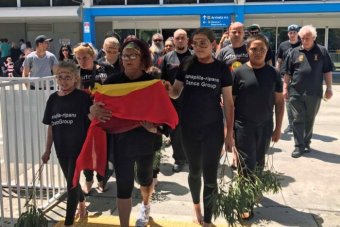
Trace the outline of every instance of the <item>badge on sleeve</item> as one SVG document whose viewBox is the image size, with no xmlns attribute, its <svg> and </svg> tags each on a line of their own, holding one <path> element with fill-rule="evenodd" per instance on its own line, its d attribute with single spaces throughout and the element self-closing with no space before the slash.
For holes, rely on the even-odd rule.
<svg viewBox="0 0 340 227">
<path fill-rule="evenodd" d="M 299 62 L 305 61 L 304 60 L 304 55 L 302 54 L 301 55 L 300 54 L 298 58 Z"/>
</svg>

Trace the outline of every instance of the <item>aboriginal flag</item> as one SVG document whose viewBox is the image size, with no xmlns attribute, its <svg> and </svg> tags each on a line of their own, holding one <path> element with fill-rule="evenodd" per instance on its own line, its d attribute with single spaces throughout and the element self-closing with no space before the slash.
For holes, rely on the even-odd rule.
<svg viewBox="0 0 340 227">
<path fill-rule="evenodd" d="M 140 121 L 146 121 L 161 125 L 165 124 L 174 129 L 178 123 L 178 116 L 162 83 L 160 80 L 149 80 L 151 81 L 134 82 L 130 83 L 103 85 L 96 84 L 92 92 L 95 101 L 104 103 L 106 109 L 112 110 L 112 119 L 104 123 L 100 122 L 96 119 L 93 119 L 89 128 L 86 139 L 76 162 L 76 166 L 73 181 L 73 186 L 77 186 L 81 170 L 88 169 L 97 171 L 101 176 L 105 175 L 107 159 L 107 148 L 106 133 L 121 133 L 140 127 Z"/>
</svg>

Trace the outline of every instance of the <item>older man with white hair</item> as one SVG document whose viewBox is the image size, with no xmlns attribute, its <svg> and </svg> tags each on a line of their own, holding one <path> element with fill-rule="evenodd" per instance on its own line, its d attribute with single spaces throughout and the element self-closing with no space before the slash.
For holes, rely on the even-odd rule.
<svg viewBox="0 0 340 227">
<path fill-rule="evenodd" d="M 313 128 L 315 117 L 319 109 L 322 97 L 326 100 L 330 99 L 333 95 L 332 90 L 332 70 L 334 69 L 334 65 L 326 48 L 320 45 L 315 42 L 317 35 L 316 28 L 311 25 L 306 25 L 301 28 L 298 34 L 301 39 L 301 46 L 294 48 L 287 57 L 283 65 L 282 72 L 284 72 L 284 81 L 283 94 L 289 102 L 293 115 L 293 132 L 295 144 L 295 148 L 292 154 L 292 158 L 297 158 L 310 151 L 310 145 L 313 132 Z M 326 85 L 326 90 L 323 95 L 323 79 Z"/>
<path fill-rule="evenodd" d="M 161 56 L 162 58 L 164 48 L 163 35 L 159 33 L 157 33 L 152 36 L 152 44 L 150 48 L 150 51 L 152 55 L 152 59 L 153 63 L 154 66 L 158 66 L 158 60 Z"/>
</svg>

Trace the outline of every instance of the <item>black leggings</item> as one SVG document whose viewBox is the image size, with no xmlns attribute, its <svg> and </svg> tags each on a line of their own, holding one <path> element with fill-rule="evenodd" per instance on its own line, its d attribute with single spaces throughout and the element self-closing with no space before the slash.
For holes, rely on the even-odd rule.
<svg viewBox="0 0 340 227">
<path fill-rule="evenodd" d="M 218 164 L 221 150 L 223 146 L 224 138 L 224 128 L 222 120 L 221 121 L 207 126 L 203 129 L 196 129 L 182 124 L 182 130 L 184 150 L 185 151 L 189 166 L 189 172 L 188 181 L 194 205 L 200 203 L 201 179 L 202 171 L 203 173 L 204 186 L 203 191 L 204 215 L 204 222 L 211 223 L 212 215 L 212 204 L 210 200 L 212 194 L 217 187 L 217 176 Z"/>
<path fill-rule="evenodd" d="M 142 186 L 150 186 L 153 181 L 153 164 L 154 154 L 147 155 L 132 157 L 127 157 L 123 155 L 119 155 L 115 156 L 115 161 L 114 166 L 116 174 L 117 193 L 117 197 L 121 199 L 125 199 L 130 198 L 133 190 L 134 185 L 135 167 L 135 162 L 137 169 L 137 177 L 138 183 Z"/>
<path fill-rule="evenodd" d="M 273 131 L 273 122 L 274 121 L 270 120 L 258 126 L 245 126 L 235 121 L 235 145 L 242 160 L 240 160 L 241 164 L 243 168 L 243 174 L 247 174 L 250 171 L 254 171 L 256 167 L 263 169 L 265 164 L 265 155 L 269 148 L 272 135 Z"/>
<path fill-rule="evenodd" d="M 86 199 L 85 198 L 81 189 L 81 187 L 79 184 L 74 188 L 72 188 L 72 182 L 74 174 L 76 159 L 77 158 L 58 158 L 60 166 L 66 179 L 67 183 L 67 190 L 68 196 L 67 201 L 66 216 L 64 224 L 67 225 L 72 225 L 74 221 L 74 217 L 77 209 L 78 202 L 82 202 Z"/>
</svg>

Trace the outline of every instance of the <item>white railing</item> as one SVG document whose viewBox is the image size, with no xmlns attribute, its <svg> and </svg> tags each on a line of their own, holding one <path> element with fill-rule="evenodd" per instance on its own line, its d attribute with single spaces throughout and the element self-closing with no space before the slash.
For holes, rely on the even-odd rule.
<svg viewBox="0 0 340 227">
<path fill-rule="evenodd" d="M 54 76 L 40 78 L 6 78 L 0 77 L 0 180 L 0 226 L 14 226 L 15 220 L 22 212 L 26 211 L 24 205 L 30 196 L 33 190 L 37 193 L 32 202 L 38 207 L 44 209 L 65 193 L 66 188 L 66 184 L 53 149 L 49 163 L 45 165 L 39 181 L 33 182 L 34 177 L 41 164 L 41 157 L 45 149 L 47 127 L 42 122 L 46 102 L 50 94 L 55 91 L 56 84 Z M 37 89 L 31 89 L 32 84 Z"/>
</svg>

